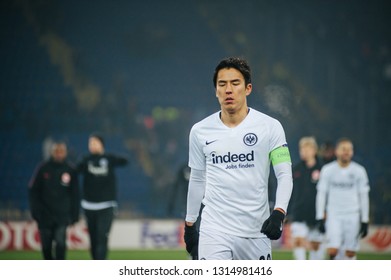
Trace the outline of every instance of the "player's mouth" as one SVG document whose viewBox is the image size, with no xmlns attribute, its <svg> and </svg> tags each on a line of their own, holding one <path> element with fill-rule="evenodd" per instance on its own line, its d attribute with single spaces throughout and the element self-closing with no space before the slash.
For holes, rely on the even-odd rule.
<svg viewBox="0 0 391 280">
<path fill-rule="evenodd" d="M 229 97 L 225 99 L 225 103 L 228 104 L 232 104 L 234 100 L 233 98 Z"/>
</svg>

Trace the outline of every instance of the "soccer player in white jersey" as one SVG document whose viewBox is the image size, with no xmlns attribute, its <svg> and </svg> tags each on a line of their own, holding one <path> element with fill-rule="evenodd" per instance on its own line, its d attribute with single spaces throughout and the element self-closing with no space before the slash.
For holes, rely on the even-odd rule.
<svg viewBox="0 0 391 280">
<path fill-rule="evenodd" d="M 271 240 L 279 239 L 282 233 L 282 226 L 292 191 L 292 171 L 290 155 L 283 128 L 279 121 L 247 106 L 247 97 L 252 91 L 250 67 L 244 59 L 231 57 L 223 60 L 216 67 L 213 79 L 220 110 L 192 126 L 189 138 L 189 165 L 191 169 L 185 223 L 185 239 L 187 251 L 193 256 L 208 260 L 231 259 L 240 260 L 271 259 Z M 271 163 L 273 166 L 278 182 L 274 209 L 270 212 L 268 196 L 268 179 Z M 194 223 L 198 217 L 201 204 L 205 205 L 202 211 L 199 233 Z"/>
<path fill-rule="evenodd" d="M 299 144 L 299 149 L 300 161 L 293 166 L 293 190 L 289 207 L 289 214 L 291 223 L 290 227 L 292 240 L 292 248 L 294 259 L 299 260 L 303 260 L 307 258 L 308 251 L 308 259 L 313 260 L 324 259 L 324 251 L 322 242 L 324 238 L 324 234 L 320 233 L 316 223 L 316 187 L 319 179 L 320 171 L 322 167 L 322 163 L 320 159 L 317 155 L 318 147 L 316 140 L 313 136 L 305 136 L 300 139 Z"/>
<path fill-rule="evenodd" d="M 316 210 L 316 215 L 320 230 L 326 232 L 327 242 L 327 251 L 330 259 L 356 259 L 356 253 L 359 248 L 359 237 L 363 238 L 367 235 L 369 218 L 369 183 L 367 173 L 364 167 L 356 162 L 352 161 L 353 154 L 353 145 L 351 140 L 347 138 L 341 138 L 336 145 L 336 160 L 326 165 L 322 168 L 319 181 L 317 185 Z"/>
</svg>

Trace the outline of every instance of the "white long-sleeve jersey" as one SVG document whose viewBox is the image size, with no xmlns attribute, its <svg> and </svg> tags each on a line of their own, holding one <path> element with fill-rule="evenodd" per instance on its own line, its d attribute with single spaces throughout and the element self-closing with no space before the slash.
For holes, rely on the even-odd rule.
<svg viewBox="0 0 391 280">
<path fill-rule="evenodd" d="M 255 110 L 251 109 L 245 119 L 236 127 L 230 128 L 223 124 L 217 112 L 194 125 L 191 130 L 189 140 L 189 165 L 194 176 L 190 177 L 186 221 L 194 222 L 199 214 L 201 199 L 205 206 L 203 210 L 201 227 L 215 230 L 233 235 L 252 238 L 263 236 L 260 232 L 261 225 L 270 215 L 268 199 L 268 181 L 271 162 L 273 162 L 278 181 L 275 208 L 281 208 L 286 211 L 292 190 L 292 181 L 291 162 L 283 128 L 277 120 Z M 282 147 L 281 152 L 274 156 L 272 152 Z"/>
<path fill-rule="evenodd" d="M 346 167 L 341 167 L 336 160 L 322 167 L 319 181 L 317 185 L 316 210 L 316 215 L 317 219 L 323 219 L 326 211 L 327 217 L 333 215 L 343 215 L 351 213 L 359 213 L 361 217 L 361 222 L 369 222 L 369 190 L 370 190 L 368 177 L 365 168 L 359 164 L 353 161 Z"/>
</svg>

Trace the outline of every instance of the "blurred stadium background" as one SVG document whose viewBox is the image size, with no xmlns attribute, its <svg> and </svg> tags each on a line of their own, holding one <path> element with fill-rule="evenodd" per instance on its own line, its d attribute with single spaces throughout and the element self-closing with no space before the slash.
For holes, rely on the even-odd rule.
<svg viewBox="0 0 391 280">
<path fill-rule="evenodd" d="M 125 154 L 132 160 L 130 165 L 117 171 L 118 177 L 119 219 L 182 219 L 185 206 L 185 187 L 176 187 L 179 169 L 187 162 L 187 138 L 191 125 L 217 109 L 212 82 L 213 69 L 221 58 L 232 55 L 245 56 L 252 66 L 254 91 L 249 99 L 250 106 L 276 117 L 284 126 L 294 162 L 298 161 L 297 142 L 304 135 L 315 135 L 320 145 L 346 135 L 355 142 L 355 159 L 368 169 L 371 187 L 371 223 L 377 225 L 391 225 L 391 19 L 389 15 L 391 2 L 386 0 L 326 1 L 232 1 L 171 1 L 117 1 L 3 0 L 0 5 L 0 221 L 29 221 L 27 185 L 36 166 L 47 154 L 45 148 L 52 138 L 65 138 L 70 148 L 70 159 L 75 161 L 87 151 L 87 138 L 92 131 L 101 131 L 105 136 L 108 151 Z"/>
</svg>

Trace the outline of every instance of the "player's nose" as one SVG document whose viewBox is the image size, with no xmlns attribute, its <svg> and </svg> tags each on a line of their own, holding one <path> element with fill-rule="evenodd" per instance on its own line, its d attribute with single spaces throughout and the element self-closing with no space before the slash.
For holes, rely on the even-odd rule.
<svg viewBox="0 0 391 280">
<path fill-rule="evenodd" d="M 229 84 L 228 84 L 225 91 L 227 95 L 228 94 L 231 94 L 232 92 L 232 86 Z"/>
</svg>

